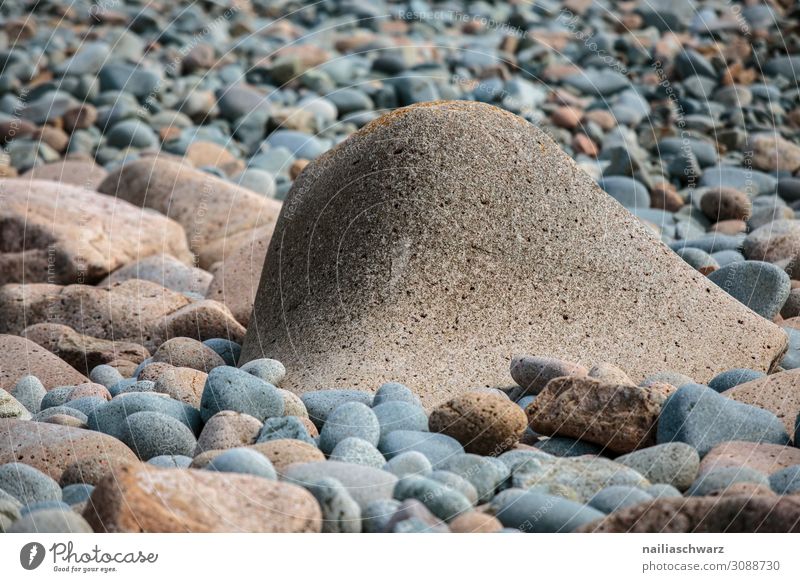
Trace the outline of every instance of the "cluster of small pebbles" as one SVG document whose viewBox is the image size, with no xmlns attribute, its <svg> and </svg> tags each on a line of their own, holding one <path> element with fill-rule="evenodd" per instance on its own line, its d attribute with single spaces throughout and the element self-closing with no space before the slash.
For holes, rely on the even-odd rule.
<svg viewBox="0 0 800 582">
<path fill-rule="evenodd" d="M 218 0 L 179 5 L 162 0 L 17 1 L 3 6 L 0 27 L 0 532 L 622 532 L 786 532 L 800 529 L 800 120 L 798 5 L 794 2 L 547 0 L 534 2 Z M 286 278 L 316 257 L 270 241 L 294 214 L 323 216 L 316 204 L 343 214 L 319 223 L 323 237 L 345 214 L 334 199 L 318 202 L 308 181 L 363 172 L 361 146 L 395 122 L 418 140 L 392 147 L 392 157 L 432 150 L 461 123 L 502 147 L 498 176 L 523 175 L 519 161 L 548 166 L 547 200 L 533 236 L 500 184 L 479 184 L 493 193 L 478 205 L 506 220 L 481 226 L 495 241 L 536 242 L 551 267 L 576 258 L 620 274 L 613 289 L 590 286 L 596 272 L 565 268 L 555 282 L 529 281 L 532 290 L 552 283 L 564 296 L 542 298 L 542 305 L 573 302 L 542 335 L 564 341 L 559 350 L 529 349 L 534 355 L 513 355 L 491 320 L 499 289 L 476 279 L 457 294 L 428 271 L 424 280 L 450 301 L 472 301 L 475 309 L 446 313 L 427 304 L 365 339 L 345 325 L 335 329 L 342 350 L 393 348 L 380 382 L 349 382 L 355 365 L 303 369 L 261 344 L 259 321 L 288 320 L 306 307 L 306 288 L 279 298 L 287 312 L 255 313 L 270 281 L 259 283 L 268 250 L 287 261 Z M 639 351 L 642 358 L 683 363 L 642 374 L 635 358 L 578 360 L 565 354 L 616 352 L 608 337 L 590 337 L 573 315 L 604 318 L 611 338 L 632 324 L 603 311 L 604 300 L 618 294 L 636 303 L 658 302 L 647 284 L 655 270 L 675 259 L 675 290 Z M 408 371 L 415 324 L 444 320 L 448 332 L 468 330 L 470 346 L 444 346 L 482 373 L 509 381 L 456 386 L 408 380 L 429 370 Z M 358 289 L 385 275 L 394 286 L 417 256 L 394 227 L 377 238 L 400 240 L 387 256 L 355 253 L 337 236 L 319 243 L 318 256 L 339 245 L 366 265 Z M 413 163 L 415 177 L 389 172 L 376 197 L 441 172 L 442 208 L 459 203 L 451 194 L 475 176 Z M 719 345 L 696 351 L 673 339 L 652 349 L 659 336 L 709 323 L 720 324 Z M 512 254 L 451 245 L 446 250 L 505 286 L 493 269 Z M 576 197 L 578 168 L 615 203 L 598 209 Z M 521 120 L 551 139 L 526 152 L 506 138 Z M 391 290 L 362 297 L 383 321 Z M 526 322 L 537 341 L 536 304 L 508 317 Z M 319 375 L 343 379 L 335 386 L 297 387 Z M 623 240 L 632 256 L 653 258 L 635 264 L 607 240 Z M 698 324 L 678 296 L 685 292 L 705 319 Z M 593 240 L 571 240 L 567 229 L 588 228 Z M 727 302 L 698 300 L 716 286 Z M 334 318 L 313 311 L 308 317 L 322 328 Z M 373 234 L 357 223 L 349 241 Z M 472 370 L 447 370 L 450 378 L 473 377 Z M 315 329 L 285 327 L 294 332 L 316 339 Z M 465 146 L 489 160 L 479 142 Z"/>
<path fill-rule="evenodd" d="M 510 370 L 517 386 L 469 390 L 426 411 L 411 388 L 392 381 L 374 391 L 335 389 L 304 392 L 300 397 L 278 387 L 287 371 L 275 360 L 257 358 L 238 368 L 225 361 L 241 349 L 230 340 L 176 337 L 166 342 L 128 378 L 106 363 L 93 368 L 86 383 L 47 389 L 30 374 L 19 378 L 0 401 L 0 527 L 7 532 L 254 531 L 363 532 L 743 531 L 756 522 L 760 531 L 795 531 L 800 517 L 800 449 L 792 445 L 800 436 L 800 401 L 776 397 L 800 387 L 796 371 L 766 375 L 742 369 L 723 372 L 704 386 L 677 372 L 661 372 L 636 384 L 618 367 L 603 362 L 590 367 L 549 357 L 515 357 Z M 204 375 L 200 382 L 180 369 Z"/>
</svg>

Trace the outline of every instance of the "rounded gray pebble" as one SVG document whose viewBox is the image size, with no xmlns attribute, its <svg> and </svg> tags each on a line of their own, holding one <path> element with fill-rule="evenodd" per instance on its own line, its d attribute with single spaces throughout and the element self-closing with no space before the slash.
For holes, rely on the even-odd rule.
<svg viewBox="0 0 800 582">
<path fill-rule="evenodd" d="M 330 460 L 381 468 L 385 465 L 386 461 L 378 449 L 368 442 L 358 437 L 348 437 L 338 443 L 334 448 L 330 455 Z"/>
<path fill-rule="evenodd" d="M 120 440 L 131 448 L 141 460 L 147 461 L 154 457 L 165 455 L 175 455 L 192 456 L 196 446 L 196 439 L 191 430 L 175 418 L 156 412 L 144 411 L 132 414 L 126 418 Z"/>
<path fill-rule="evenodd" d="M 604 513 L 611 513 L 620 509 L 649 501 L 653 499 L 652 495 L 639 488 L 628 486 L 611 486 L 603 489 L 597 493 L 589 500 L 588 505 Z"/>
<path fill-rule="evenodd" d="M 326 454 L 330 454 L 338 443 L 348 437 L 358 437 L 363 439 L 374 446 L 378 445 L 380 434 L 380 426 L 374 412 L 367 406 L 359 402 L 346 402 L 334 410 L 328 417 L 320 434 L 319 448 Z"/>
<path fill-rule="evenodd" d="M 0 488 L 15 498 L 23 505 L 28 505 L 44 501 L 61 501 L 61 490 L 57 482 L 47 475 L 31 466 L 16 462 L 0 465 Z"/>
</svg>

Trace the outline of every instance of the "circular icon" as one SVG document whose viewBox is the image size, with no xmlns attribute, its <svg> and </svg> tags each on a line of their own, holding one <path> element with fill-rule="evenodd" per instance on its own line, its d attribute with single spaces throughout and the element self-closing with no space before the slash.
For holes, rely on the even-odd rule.
<svg viewBox="0 0 800 582">
<path fill-rule="evenodd" d="M 43 545 L 37 542 L 30 542 L 23 546 L 20 552 L 20 562 L 23 568 L 27 570 L 33 570 L 41 565 L 45 557 L 45 549 Z"/>
</svg>

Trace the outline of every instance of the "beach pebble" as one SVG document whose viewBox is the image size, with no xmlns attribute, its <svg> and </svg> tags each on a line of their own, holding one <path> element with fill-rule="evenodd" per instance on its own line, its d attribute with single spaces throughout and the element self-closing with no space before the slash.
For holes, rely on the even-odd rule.
<svg viewBox="0 0 800 582">
<path fill-rule="evenodd" d="M 323 520 L 322 533 L 360 533 L 362 526 L 361 509 L 349 494 L 347 489 L 337 479 L 330 477 L 323 477 L 302 485 L 312 494 L 319 504 L 322 511 Z"/>
<path fill-rule="evenodd" d="M 319 447 L 324 453 L 330 454 L 338 443 L 348 437 L 358 437 L 366 441 L 374 446 L 378 445 L 380 438 L 380 427 L 377 417 L 369 407 L 359 402 L 350 401 L 340 405 L 328 416 L 320 433 Z"/>
<path fill-rule="evenodd" d="M 228 366 L 218 366 L 209 373 L 201 399 L 200 412 L 202 419 L 207 422 L 215 414 L 221 411 L 230 410 L 247 414 L 262 422 L 266 419 L 272 417 L 283 416 L 283 399 L 274 386 L 244 371 Z"/>
<path fill-rule="evenodd" d="M 205 466 L 206 470 L 219 472 L 247 474 L 273 480 L 277 479 L 277 474 L 272 464 L 269 459 L 255 450 L 247 448 L 233 448 L 225 451 L 217 456 Z"/>
<path fill-rule="evenodd" d="M 364 465 L 382 469 L 386 463 L 385 459 L 375 446 L 368 442 L 360 438 L 354 437 L 348 437 L 338 442 L 330 454 L 329 459 L 335 461 Z"/>
<path fill-rule="evenodd" d="M 169 455 L 180 455 L 189 456 L 193 455 L 197 444 L 195 437 L 191 430 L 175 418 L 156 412 L 145 411 L 132 414 L 126 417 L 124 426 L 121 430 L 120 440 L 131 448 L 141 460 L 146 461 L 156 456 Z"/>
</svg>

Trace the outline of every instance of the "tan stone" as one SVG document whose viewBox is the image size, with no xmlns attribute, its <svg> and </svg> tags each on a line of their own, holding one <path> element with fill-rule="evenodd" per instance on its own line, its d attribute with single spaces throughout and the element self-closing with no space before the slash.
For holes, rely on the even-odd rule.
<svg viewBox="0 0 800 582">
<path fill-rule="evenodd" d="M 138 206 L 150 207 L 174 219 L 185 228 L 190 248 L 201 256 L 200 267 L 205 268 L 211 265 L 203 260 L 203 247 L 244 231 L 273 224 L 276 220 L 281 206 L 280 202 L 262 197 L 255 193 L 185 164 L 180 163 L 158 156 L 134 161 L 111 173 L 99 187 L 99 191 L 114 196 Z"/>
<path fill-rule="evenodd" d="M 185 367 L 174 367 L 164 371 L 158 378 L 155 383 L 154 390 L 157 392 L 167 394 L 173 398 L 199 409 L 203 391 L 207 377 L 205 372 Z"/>
<path fill-rule="evenodd" d="M 45 284 L 7 285 L 0 287 L 0 333 L 20 334 L 28 325 L 47 322 L 66 325 L 82 334 L 101 339 L 136 343 L 152 351 L 170 337 L 192 337 L 201 341 L 218 337 L 227 337 L 237 342 L 244 336 L 244 329 L 233 317 L 224 305 L 208 300 L 192 302 L 183 295 L 166 289 L 151 282 L 135 279 L 108 287 L 94 287 L 83 285 L 62 286 Z"/>
<path fill-rule="evenodd" d="M 750 482 L 736 482 L 725 488 L 714 490 L 708 494 L 709 497 L 748 496 L 748 497 L 765 496 L 769 497 L 777 495 L 766 485 Z"/>
<path fill-rule="evenodd" d="M 700 465 L 700 475 L 715 469 L 729 467 L 748 467 L 768 475 L 793 465 L 800 465 L 800 448 L 764 443 L 758 443 L 739 441 L 729 441 L 720 444 L 711 449 L 703 458 Z"/>
<path fill-rule="evenodd" d="M 257 291 L 262 269 L 274 226 L 249 231 L 248 240 L 242 241 L 236 249 L 228 252 L 225 259 L 219 263 L 212 270 L 213 279 L 209 285 L 206 297 L 221 302 L 229 308 L 239 323 L 246 326 L 250 319 Z"/>
<path fill-rule="evenodd" d="M 0 335 L 0 388 L 5 390 L 10 391 L 19 379 L 26 375 L 36 376 L 48 390 L 59 386 L 80 384 L 89 381 L 86 377 L 64 361 L 38 344 L 21 337 L 12 335 Z"/>
<path fill-rule="evenodd" d="M 3 238 L 0 244 L 0 283 L 18 282 L 33 283 L 46 281 L 52 283 L 97 282 L 110 272 L 138 258 L 167 251 L 183 261 L 191 261 L 183 229 L 176 223 L 157 213 L 141 210 L 124 201 L 105 196 L 77 186 L 44 180 L 4 179 L 0 183 L 4 195 L 0 210 Z"/>
<path fill-rule="evenodd" d="M 314 497 L 303 488 L 250 475 L 179 469 L 158 469 L 141 464 L 122 467 L 115 475 L 104 478 L 97 486 L 83 515 L 96 532 L 160 533 L 199 532 L 321 532 L 321 511 Z"/>
<path fill-rule="evenodd" d="M 290 372 L 281 385 L 298 393 L 335 386 L 374 390 L 385 381 L 400 381 L 418 392 L 429 407 L 474 387 L 509 386 L 507 363 L 517 353 L 544 354 L 579 363 L 605 361 L 621 367 L 636 382 L 659 370 L 678 369 L 702 383 L 723 370 L 740 367 L 770 370 L 788 346 L 785 333 L 726 294 L 670 251 L 645 226 L 612 199 L 538 128 L 511 114 L 485 104 L 470 102 L 431 102 L 397 110 L 374 121 L 308 165 L 290 190 L 269 248 L 241 362 L 263 357 L 279 359 Z"/>
<path fill-rule="evenodd" d="M 161 344 L 152 357 L 153 363 L 165 362 L 177 367 L 183 367 L 208 372 L 215 367 L 226 365 L 222 357 L 209 347 L 196 339 L 185 337 L 174 337 Z"/>
<path fill-rule="evenodd" d="M 119 440 L 102 433 L 54 424 L 4 419 L 0 419 L 0 465 L 18 461 L 36 468 L 57 481 L 61 479 L 63 472 L 69 465 L 87 459 L 91 460 L 99 457 L 124 459 L 130 463 L 137 460 L 133 452 Z"/>
<path fill-rule="evenodd" d="M 141 345 L 130 342 L 108 340 L 81 334 L 66 325 L 47 323 L 40 323 L 25 328 L 21 335 L 38 344 L 58 356 L 86 376 L 96 366 L 119 360 L 125 360 L 137 365 L 150 356 L 149 351 Z"/>
<path fill-rule="evenodd" d="M 538 433 L 550 436 L 556 435 L 576 438 L 603 446 L 617 453 L 625 453 L 655 445 L 655 425 L 666 397 L 676 389 L 668 384 L 656 383 L 646 387 L 606 383 L 588 378 L 574 377 L 553 379 L 526 409 L 531 428 Z"/>
<path fill-rule="evenodd" d="M 286 470 L 291 464 L 315 462 L 325 460 L 324 454 L 316 447 L 303 441 L 291 439 L 276 439 L 261 443 L 253 444 L 252 448 L 265 455 L 272 463 L 278 473 L 282 476 Z"/>
<path fill-rule="evenodd" d="M 452 533 L 492 533 L 498 531 L 503 527 L 499 520 L 495 517 L 478 511 L 470 511 L 460 515 L 448 524 Z"/>
<path fill-rule="evenodd" d="M 764 377 L 734 387 L 722 393 L 726 397 L 771 411 L 782 421 L 787 430 L 788 434 L 793 435 L 795 431 L 795 421 L 800 411 L 800 369 L 786 371 Z"/>
<path fill-rule="evenodd" d="M 619 367 L 606 363 L 599 363 L 592 367 L 588 372 L 588 376 L 596 380 L 606 383 L 636 385 Z"/>
<path fill-rule="evenodd" d="M 496 394 L 481 392 L 469 392 L 458 396 L 434 408 L 429 418 L 429 427 L 432 432 L 438 432 L 453 437 L 462 444 L 467 452 L 483 455 L 496 456 L 513 447 L 519 440 L 526 428 L 526 416 L 522 409 L 506 397 Z"/>
<path fill-rule="evenodd" d="M 783 138 L 777 131 L 753 135 L 751 145 L 753 152 L 752 164 L 755 168 L 769 172 L 776 172 L 786 171 L 793 173 L 800 168 L 800 146 Z"/>
<path fill-rule="evenodd" d="M 207 451 L 221 451 L 226 449 L 240 447 L 254 444 L 263 424 L 255 418 L 246 414 L 228 410 L 220 412 L 211 417 L 205 425 L 198 439 L 195 452 L 195 456 Z"/>
<path fill-rule="evenodd" d="M 204 141 L 195 141 L 186 149 L 186 158 L 197 168 L 208 166 L 222 168 L 227 166 L 232 167 L 238 163 L 243 164 L 237 157 L 222 146 L 212 142 Z"/>
<path fill-rule="evenodd" d="M 140 371 L 137 377 L 140 380 L 145 380 L 155 382 L 159 379 L 161 375 L 165 373 L 169 370 L 175 369 L 176 367 L 165 362 L 159 362 L 155 363 L 149 363 Z"/>
<path fill-rule="evenodd" d="M 116 474 L 124 466 L 139 463 L 137 458 L 132 459 L 127 455 L 119 455 L 108 453 L 83 457 L 67 465 L 64 469 L 59 480 L 60 485 L 64 487 L 71 484 L 83 483 L 96 486 L 106 476 Z M 58 415 L 48 418 L 48 422 L 56 417 L 66 415 Z M 74 417 L 68 416 L 67 418 L 74 419 Z"/>
<path fill-rule="evenodd" d="M 618 532 L 705 533 L 779 533 L 800 532 L 800 497 L 759 496 L 724 496 L 720 497 L 699 497 L 662 499 L 629 507 L 613 513 L 602 519 L 578 528 L 578 532 L 614 533 Z"/>
</svg>

